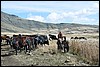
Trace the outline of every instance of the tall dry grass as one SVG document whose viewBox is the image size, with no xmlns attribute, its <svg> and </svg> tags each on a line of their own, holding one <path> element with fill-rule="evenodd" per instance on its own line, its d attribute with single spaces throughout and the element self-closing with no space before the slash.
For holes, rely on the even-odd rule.
<svg viewBox="0 0 100 67">
<path fill-rule="evenodd" d="M 95 40 L 96 41 L 92 40 L 86 40 L 82 41 L 78 40 L 71 40 L 70 43 L 70 53 L 72 53 L 78 55 L 80 57 L 82 57 L 80 58 L 84 60 L 84 62 L 88 62 L 90 64 L 98 64 L 99 62 L 99 41 Z"/>
</svg>

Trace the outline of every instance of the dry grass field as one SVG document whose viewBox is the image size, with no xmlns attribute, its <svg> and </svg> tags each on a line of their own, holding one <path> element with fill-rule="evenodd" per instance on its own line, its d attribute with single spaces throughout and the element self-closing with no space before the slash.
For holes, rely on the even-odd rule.
<svg viewBox="0 0 100 67">
<path fill-rule="evenodd" d="M 85 62 L 92 64 L 100 64 L 98 63 L 99 61 L 99 41 L 97 40 L 98 41 L 94 40 L 80 41 L 76 40 L 72 40 L 71 42 L 70 40 L 70 52 L 81 57 L 84 61 Z"/>
<path fill-rule="evenodd" d="M 83 61 L 91 64 L 99 64 L 99 34 L 98 33 L 94 33 L 90 34 L 86 33 L 87 34 L 81 34 L 67 35 L 68 36 L 74 37 L 77 36 L 78 37 L 83 36 L 87 38 L 87 40 L 78 40 L 80 39 L 76 40 L 72 40 L 68 41 L 70 42 L 70 53 L 77 55 L 80 57 L 81 57 L 82 60 L 85 60 Z"/>
</svg>

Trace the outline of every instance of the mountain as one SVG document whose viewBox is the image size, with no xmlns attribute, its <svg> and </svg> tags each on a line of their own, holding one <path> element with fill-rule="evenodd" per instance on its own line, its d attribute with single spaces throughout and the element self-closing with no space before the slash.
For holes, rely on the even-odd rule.
<svg viewBox="0 0 100 67">
<path fill-rule="evenodd" d="M 55 24 L 51 23 L 45 23 L 33 20 L 29 20 L 21 18 L 15 15 L 5 13 L 1 11 L 1 32 L 28 32 L 29 33 L 33 31 L 42 30 L 51 30 L 58 29 L 63 30 L 67 32 L 72 31 L 76 31 L 74 30 L 78 31 L 81 30 L 81 31 L 85 30 L 86 31 L 88 27 L 89 31 L 91 29 L 93 29 L 98 32 L 99 30 L 99 26 L 97 25 L 84 25 L 80 24 L 66 23 Z"/>
</svg>

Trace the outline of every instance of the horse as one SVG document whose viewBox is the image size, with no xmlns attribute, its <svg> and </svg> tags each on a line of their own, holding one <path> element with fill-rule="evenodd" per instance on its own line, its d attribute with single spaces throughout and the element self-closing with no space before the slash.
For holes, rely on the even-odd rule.
<svg viewBox="0 0 100 67">
<path fill-rule="evenodd" d="M 21 37 L 21 39 L 20 39 L 17 37 L 13 37 L 12 43 L 14 50 L 15 48 L 16 54 L 17 56 L 17 50 L 20 50 L 20 53 L 22 48 L 24 47 L 25 53 L 26 53 L 28 49 L 30 54 L 31 46 L 30 48 L 31 44 L 30 45 L 31 41 L 29 38 L 25 37 Z"/>
<path fill-rule="evenodd" d="M 11 38 L 9 37 L 10 38 L 6 38 L 7 45 L 10 45 L 11 49 L 12 47 L 12 43 L 11 45 L 12 40 L 12 36 Z"/>
<path fill-rule="evenodd" d="M 18 42 L 18 41 L 16 37 L 13 37 L 12 42 L 12 46 L 14 50 L 15 48 L 16 54 L 17 56 L 18 45 L 19 47 Z"/>
<path fill-rule="evenodd" d="M 84 37 L 79 37 L 79 39 L 83 39 L 88 40 Z"/>
<path fill-rule="evenodd" d="M 4 40 L 7 42 L 7 38 L 11 38 L 10 37 L 6 35 L 2 35 L 4 36 L 1 36 L 1 43 L 5 41 Z"/>
<path fill-rule="evenodd" d="M 57 48 L 58 50 L 62 50 L 63 48 L 62 39 L 60 38 L 58 38 L 57 43 Z"/>
<path fill-rule="evenodd" d="M 66 39 L 66 37 L 62 37 L 65 39 L 59 38 L 58 37 L 57 44 L 58 47 L 56 48 L 59 50 L 64 50 L 64 54 L 65 53 L 67 49 L 67 53 L 69 50 L 69 43 Z"/>
<path fill-rule="evenodd" d="M 31 38 L 30 37 L 26 37 L 26 40 L 25 38 L 23 42 L 24 46 L 25 51 L 26 49 L 25 54 L 27 51 L 28 49 L 30 54 L 31 49 L 32 41 L 31 43 Z"/>
<path fill-rule="evenodd" d="M 40 43 L 43 47 L 43 43 L 45 46 L 45 44 L 49 45 L 49 41 L 47 36 L 45 35 L 40 35 L 39 38 L 39 45 Z"/>
<path fill-rule="evenodd" d="M 64 52 L 66 52 L 66 49 L 68 53 L 69 49 L 69 44 L 68 39 L 67 41 L 65 36 L 64 39 L 62 42 L 62 43 L 64 46 Z"/>
<path fill-rule="evenodd" d="M 57 37 L 54 35 L 49 34 L 49 40 L 53 39 L 51 40 L 57 40 Z"/>
<path fill-rule="evenodd" d="M 83 39 L 88 40 L 84 37 L 71 37 L 71 39 Z"/>
<path fill-rule="evenodd" d="M 46 44 L 49 45 L 49 41 L 47 36 L 45 35 L 33 35 L 35 36 L 31 36 L 32 47 L 34 48 L 38 48 L 37 45 L 41 45 L 42 46 Z"/>
</svg>

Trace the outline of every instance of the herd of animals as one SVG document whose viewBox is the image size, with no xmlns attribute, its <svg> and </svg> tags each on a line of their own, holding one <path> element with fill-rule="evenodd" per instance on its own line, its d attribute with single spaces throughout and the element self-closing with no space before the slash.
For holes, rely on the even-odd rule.
<svg viewBox="0 0 100 67">
<path fill-rule="evenodd" d="M 18 54 L 18 50 L 20 50 L 20 53 L 23 49 L 25 51 L 25 55 L 27 51 L 28 52 L 30 53 L 31 50 L 34 49 L 38 48 L 37 45 L 45 46 L 45 44 L 50 45 L 49 42 L 49 41 L 53 40 L 57 40 L 57 44 L 56 42 L 57 46 L 57 49 L 60 50 L 64 50 L 65 53 L 67 51 L 68 53 L 69 49 L 69 43 L 67 39 L 66 41 L 66 37 L 59 34 L 58 33 L 58 37 L 54 36 L 56 35 L 49 34 L 49 38 L 47 35 L 37 35 L 39 34 L 33 35 L 24 35 L 18 34 L 20 35 L 13 35 L 12 37 L 5 35 L 1 36 L 1 45 L 4 39 L 5 41 L 6 39 L 7 45 L 10 45 L 11 49 L 15 49 L 16 55 Z M 71 39 L 83 39 L 88 40 L 84 37 L 71 37 Z"/>
</svg>

